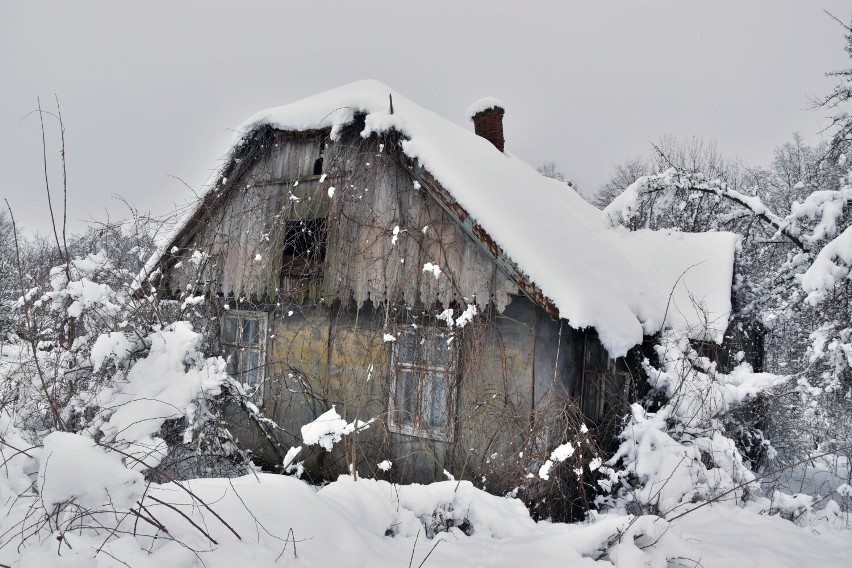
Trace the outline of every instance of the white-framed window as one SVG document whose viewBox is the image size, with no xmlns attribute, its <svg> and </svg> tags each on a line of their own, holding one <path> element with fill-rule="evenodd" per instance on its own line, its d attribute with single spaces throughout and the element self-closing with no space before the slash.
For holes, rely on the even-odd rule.
<svg viewBox="0 0 852 568">
<path fill-rule="evenodd" d="M 221 334 L 220 338 L 223 354 L 227 362 L 227 372 L 245 385 L 252 386 L 261 383 L 264 377 L 265 362 L 265 340 L 267 333 L 267 314 L 263 312 L 230 310 L 223 313 L 221 320 Z"/>
<path fill-rule="evenodd" d="M 448 441 L 453 439 L 452 411 L 455 399 L 454 395 L 456 362 L 455 350 L 449 334 L 434 328 L 423 327 L 400 333 L 393 345 L 391 390 L 389 405 L 389 428 L 393 431 L 410 435 Z"/>
</svg>

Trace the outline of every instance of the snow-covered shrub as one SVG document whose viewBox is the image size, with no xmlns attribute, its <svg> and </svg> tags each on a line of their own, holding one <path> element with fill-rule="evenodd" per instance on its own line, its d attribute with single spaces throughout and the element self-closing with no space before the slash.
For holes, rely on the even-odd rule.
<svg viewBox="0 0 852 568">
<path fill-rule="evenodd" d="M 135 266 L 116 266 L 109 252 L 99 251 L 65 261 L 48 272 L 46 281 L 34 281 L 14 305 L 15 319 L 20 322 L 17 333 L 0 346 L 0 452 L 5 463 L 0 492 L 5 498 L 3 526 L 19 536 L 0 537 L 0 549 L 11 540 L 28 547 L 55 537 L 62 553 L 68 531 L 104 542 L 119 538 L 117 522 L 129 516 L 157 525 L 146 511 L 147 477 L 165 480 L 221 474 L 224 469 L 209 466 L 226 463 L 225 472 L 233 476 L 246 472 L 246 461 L 219 420 L 225 394 L 240 400 L 246 397 L 227 375 L 223 359 L 207 356 L 204 335 L 185 319 L 204 321 L 203 307 L 198 301 L 178 309 L 134 288 Z M 21 270 L 18 282 L 29 281 Z"/>
<path fill-rule="evenodd" d="M 666 333 L 656 347 L 657 367 L 646 360 L 644 367 L 654 395 L 662 397 L 662 403 L 653 411 L 637 402 L 631 406 L 631 416 L 621 435 L 621 444 L 607 466 L 619 468 L 620 486 L 612 503 L 631 511 L 665 515 L 688 503 L 703 500 L 725 499 L 735 502 L 741 500 L 755 480 L 755 475 L 744 462 L 742 454 L 731 434 L 730 413 L 737 406 L 756 398 L 762 393 L 786 381 L 787 377 L 766 373 L 755 373 L 747 363 L 742 363 L 728 373 L 722 373 L 711 360 L 699 355 L 688 339 Z"/>
<path fill-rule="evenodd" d="M 805 459 L 829 459 L 833 465 L 849 464 L 852 431 L 848 417 L 852 409 L 852 323 L 849 299 L 852 235 L 849 212 L 852 195 L 852 172 L 848 156 L 851 150 L 848 78 L 852 72 L 848 69 L 833 73 L 841 80 L 834 91 L 820 102 L 833 112 L 834 130 L 831 142 L 808 147 L 799 137 L 777 149 L 771 167 L 735 171 L 686 163 L 658 148 L 661 160 L 656 171 L 641 169 L 641 176 L 618 196 L 610 199 L 605 211 L 612 224 L 671 227 L 686 231 L 725 229 L 741 234 L 735 289 L 738 311 L 765 331 L 765 369 L 794 378 L 759 404 L 729 414 L 728 437 L 740 444 L 741 456 L 766 475 L 777 469 L 779 474 L 767 475 L 768 495 L 777 489 L 793 495 L 799 491 L 794 485 L 786 486 L 786 471 Z M 776 442 L 770 459 L 758 459 L 765 444 L 760 429 Z M 849 470 L 835 470 L 835 477 L 847 478 Z M 640 412 L 634 412 L 634 422 L 641 422 Z"/>
<path fill-rule="evenodd" d="M 569 522 L 583 519 L 593 505 L 600 488 L 594 482 L 601 474 L 599 469 L 603 462 L 602 456 L 606 455 L 601 445 L 604 432 L 597 428 L 590 430 L 583 412 L 575 402 L 559 397 L 554 397 L 541 405 L 549 404 L 530 426 L 528 442 L 521 453 L 516 456 L 517 468 L 507 470 L 517 478 L 516 487 L 507 495 L 524 500 L 534 519 L 548 519 L 554 521 Z"/>
</svg>

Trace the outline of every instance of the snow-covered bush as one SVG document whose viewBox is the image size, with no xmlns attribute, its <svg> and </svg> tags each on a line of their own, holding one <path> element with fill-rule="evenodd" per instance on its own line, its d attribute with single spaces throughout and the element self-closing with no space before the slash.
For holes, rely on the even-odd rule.
<svg viewBox="0 0 852 568">
<path fill-rule="evenodd" d="M 852 409 L 852 323 L 850 303 L 852 229 L 849 209 L 852 198 L 852 171 L 846 157 L 850 150 L 848 113 L 840 113 L 834 138 L 829 145 L 809 147 L 798 138 L 777 150 L 775 162 L 769 170 L 752 170 L 734 180 L 707 176 L 696 170 L 669 167 L 660 173 L 643 175 L 610 203 L 605 211 L 611 222 L 632 225 L 639 218 L 652 225 L 674 226 L 684 230 L 695 230 L 690 223 L 701 215 L 701 230 L 720 228 L 735 231 L 742 235 L 735 283 L 736 303 L 741 317 L 752 321 L 755 328 L 765 330 L 766 370 L 794 377 L 787 385 L 774 391 L 774 396 L 764 400 L 763 409 L 753 405 L 742 417 L 740 437 L 756 426 L 776 442 L 773 459 L 759 463 L 763 473 L 791 467 L 803 459 L 828 453 L 826 464 L 849 464 L 852 433 L 848 417 Z M 849 103 L 848 88 L 840 87 L 824 102 L 834 109 Z M 767 480 L 780 483 L 779 490 L 796 492 L 796 488 L 784 486 L 783 476 L 770 475 Z M 762 442 L 759 436 L 752 438 L 747 458 Z M 699 210 L 693 206 L 709 199 L 712 205 Z M 841 478 L 849 477 L 849 469 L 835 472 Z M 849 70 L 835 74 L 848 79 Z"/>
<path fill-rule="evenodd" d="M 741 425 L 733 424 L 731 413 L 738 405 L 755 400 L 762 393 L 786 381 L 787 377 L 766 373 L 755 373 L 749 364 L 741 363 L 728 373 L 721 372 L 714 361 L 699 355 L 688 339 L 665 333 L 656 347 L 657 365 L 645 362 L 645 371 L 652 388 L 652 396 L 662 401 L 658 405 L 634 403 L 631 408 L 631 415 L 621 435 L 621 445 L 607 465 L 620 468 L 618 472 L 621 483 L 614 500 L 609 502 L 629 511 L 665 515 L 695 501 L 724 499 L 737 502 L 753 487 L 755 475 L 745 462 L 733 437 Z"/>
<path fill-rule="evenodd" d="M 18 323 L 16 332 L 0 345 L 0 453 L 5 465 L 0 487 L 4 500 L 3 521 L 4 536 L 0 538 L 0 549 L 12 542 L 28 547 L 58 539 L 60 554 L 66 544 L 66 533 L 73 530 L 79 538 L 94 538 L 104 542 L 120 538 L 117 527 L 125 517 L 156 525 L 157 521 L 146 511 L 147 478 L 171 480 L 222 473 L 222 468 L 210 469 L 210 464 L 224 463 L 228 474 L 244 474 L 246 462 L 219 421 L 223 395 L 243 396 L 240 390 L 226 374 L 224 359 L 207 356 L 203 334 L 182 317 L 204 322 L 203 306 L 197 303 L 179 309 L 131 286 L 137 273 L 133 264 L 116 265 L 111 252 L 99 251 L 64 261 L 45 274 L 45 281 L 24 273 L 22 262 L 16 278 L 24 291 L 11 312 Z M 132 254 L 141 258 L 151 251 L 139 250 Z"/>
</svg>

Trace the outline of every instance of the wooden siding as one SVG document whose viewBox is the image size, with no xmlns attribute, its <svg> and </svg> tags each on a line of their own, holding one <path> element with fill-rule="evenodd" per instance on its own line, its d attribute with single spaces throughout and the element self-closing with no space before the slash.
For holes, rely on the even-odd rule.
<svg viewBox="0 0 852 568">
<path fill-rule="evenodd" d="M 327 219 L 327 251 L 322 282 L 306 282 L 300 299 L 355 301 L 359 307 L 368 301 L 378 304 L 387 302 L 429 306 L 474 303 L 483 311 L 492 301 L 502 312 L 517 287 L 473 239 L 464 232 L 423 189 L 418 189 L 401 156 L 381 146 L 379 141 L 347 138 L 327 143 L 324 164 L 329 173 L 323 180 L 312 172 L 320 151 L 321 135 L 306 137 L 277 133 L 269 139 L 245 173 L 219 190 L 226 196 L 209 219 L 199 225 L 189 240 L 175 253 L 167 284 L 173 295 L 188 291 L 210 291 L 221 295 L 271 300 L 280 295 L 283 245 L 288 223 L 319 218 Z M 425 263 L 438 264 L 443 272 L 440 279 L 422 269 Z M 399 227 L 398 239 L 392 244 L 394 227 Z M 330 198 L 329 187 L 336 188 Z"/>
<path fill-rule="evenodd" d="M 492 490 L 509 491 L 499 480 L 517 481 L 538 468 L 554 445 L 563 441 L 571 397 L 583 401 L 584 361 L 589 334 L 552 315 L 526 285 L 522 294 L 507 273 L 511 268 L 497 246 L 475 239 L 476 225 L 471 221 L 467 231 L 433 185 L 438 183 L 401 154 L 394 139 L 360 138 L 357 125 L 324 148 L 324 177 L 313 173 L 325 133 L 296 134 L 268 131 L 247 146 L 216 195 L 208 196 L 193 225 L 183 230 L 175 251 L 164 260 L 162 286 L 176 296 L 204 293 L 220 297 L 216 306 L 268 312 L 267 363 L 260 407 L 279 427 L 274 434 L 282 448 L 301 445 L 300 428 L 333 406 L 348 420 L 376 418 L 370 429 L 348 438 L 331 452 L 307 447 L 302 455 L 309 472 L 327 475 L 342 472 L 353 461 L 359 471 L 377 475 L 375 464 L 384 459 L 393 459 L 392 477 L 403 482 L 441 480 L 444 468 L 487 483 Z M 416 326 L 447 326 L 435 317 L 443 309 L 475 302 L 480 312 L 468 326 L 451 330 L 459 355 L 451 381 L 453 408 L 448 411 L 450 435 L 439 437 L 401 433 L 389 427 L 389 399 L 396 376 L 392 362 L 393 342 L 385 342 L 385 333 L 397 337 Z M 321 273 L 286 271 L 284 253 L 289 234 L 301 227 L 316 230 L 321 219 L 326 249 Z M 259 453 L 269 450 L 269 464 L 279 464 L 281 456 L 247 425 L 238 435 Z M 439 278 L 422 269 L 427 262 L 440 266 Z M 430 184 L 419 188 L 414 171 Z"/>
<path fill-rule="evenodd" d="M 515 483 L 526 473 L 525 466 L 538 458 L 529 452 L 542 442 L 541 435 L 558 422 L 554 417 L 572 390 L 579 390 L 582 377 L 582 350 L 585 334 L 549 317 L 528 299 L 517 296 L 502 315 L 492 308 L 454 335 L 459 351 L 458 366 L 451 383 L 456 404 L 450 416 L 453 434 L 446 439 L 396 433 L 389 425 L 389 399 L 395 375 L 392 359 L 393 344 L 381 340 L 383 331 L 398 335 L 411 325 L 396 321 L 386 322 L 386 310 L 367 304 L 361 309 L 308 305 L 272 314 L 266 387 L 262 407 L 265 415 L 276 421 L 282 447 L 301 445 L 300 428 L 333 405 L 346 420 L 375 418 L 371 428 L 357 435 L 357 466 L 362 474 L 376 475 L 375 464 L 387 458 L 394 462 L 393 474 L 402 480 L 424 482 L 444 479 L 444 469 L 476 479 L 494 475 L 488 486 L 507 491 L 513 488 L 499 486 L 500 470 L 520 467 Z M 342 471 L 347 463 L 344 442 L 329 455 L 319 447 L 304 448 L 301 457 L 310 471 Z M 547 440 L 539 450 L 543 451 L 559 441 Z M 578 344 L 581 355 L 574 356 Z M 520 461 L 520 452 L 528 457 Z"/>
</svg>

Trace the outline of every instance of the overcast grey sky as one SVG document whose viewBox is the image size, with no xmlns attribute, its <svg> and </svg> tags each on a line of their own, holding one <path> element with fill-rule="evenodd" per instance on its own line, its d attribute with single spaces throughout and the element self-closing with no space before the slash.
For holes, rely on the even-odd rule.
<svg viewBox="0 0 852 568">
<path fill-rule="evenodd" d="M 240 1 L 53 2 L 0 0 L 0 197 L 8 198 L 23 226 L 48 230 L 38 118 L 31 114 L 38 94 L 49 109 L 58 94 L 65 122 L 72 229 L 82 229 L 82 220 L 124 216 L 127 210 L 112 195 L 120 195 L 141 209 L 163 215 L 194 196 L 173 175 L 199 190 L 228 148 L 234 130 L 249 114 L 358 79 L 371 78 L 385 82 L 418 103 L 458 123 L 470 125 L 464 111 L 475 99 L 493 95 L 506 103 L 506 149 L 534 165 L 553 160 L 586 191 L 592 191 L 608 177 L 614 165 L 645 150 L 663 134 L 716 140 L 721 150 L 753 164 L 768 164 L 774 147 L 798 130 L 811 143 L 828 123 L 823 112 L 809 110 L 809 98 L 824 94 L 832 84 L 824 72 L 850 64 L 843 51 L 842 28 L 823 13 L 824 8 L 848 23 L 852 10 L 848 0 L 606 0 L 582 2 L 428 1 Z M 58 149 L 52 136 L 48 153 L 54 187 L 59 188 Z"/>
</svg>

